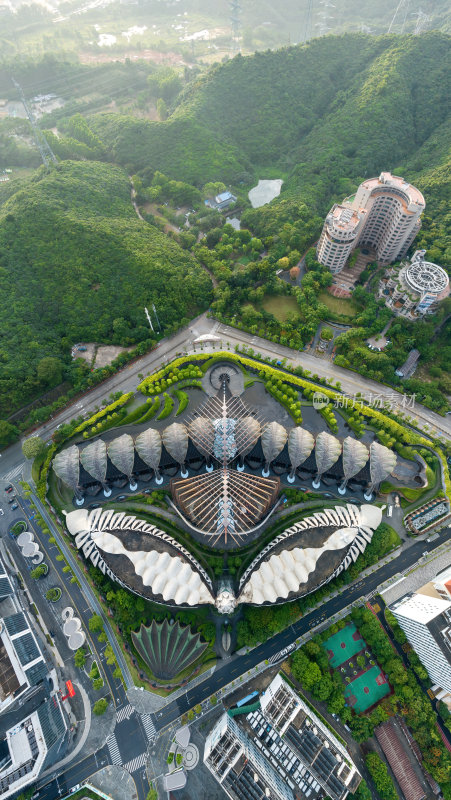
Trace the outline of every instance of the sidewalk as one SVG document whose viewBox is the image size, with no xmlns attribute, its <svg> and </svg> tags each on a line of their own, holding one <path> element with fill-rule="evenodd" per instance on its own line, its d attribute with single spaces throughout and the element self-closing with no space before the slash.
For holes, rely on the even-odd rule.
<svg viewBox="0 0 451 800">
<path fill-rule="evenodd" d="M 114 800 L 136 800 L 138 796 L 135 783 L 132 776 L 120 766 L 113 765 L 109 765 L 89 777 L 89 784 L 95 788 L 110 796 Z"/>
<path fill-rule="evenodd" d="M 162 697 L 147 690 L 142 690 L 136 687 L 133 687 L 127 690 L 127 697 L 138 713 L 143 714 L 155 713 L 179 698 L 211 676 L 214 672 L 216 667 L 213 667 L 206 671 L 181 688 L 176 690 L 166 697 Z"/>
</svg>

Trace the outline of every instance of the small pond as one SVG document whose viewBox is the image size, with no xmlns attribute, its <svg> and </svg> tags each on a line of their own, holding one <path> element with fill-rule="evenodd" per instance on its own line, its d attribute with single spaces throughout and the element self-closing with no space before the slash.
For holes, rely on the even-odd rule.
<svg viewBox="0 0 451 800">
<path fill-rule="evenodd" d="M 273 180 L 259 180 L 257 185 L 250 190 L 248 194 L 249 199 L 253 208 L 258 208 L 268 203 L 280 194 L 281 188 L 283 181 L 282 179 L 275 179 Z"/>
</svg>

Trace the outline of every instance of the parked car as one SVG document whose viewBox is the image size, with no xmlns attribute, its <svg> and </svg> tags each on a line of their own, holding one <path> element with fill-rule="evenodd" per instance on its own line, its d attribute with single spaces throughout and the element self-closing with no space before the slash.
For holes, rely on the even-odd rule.
<svg viewBox="0 0 451 800">
<path fill-rule="evenodd" d="M 16 510 L 18 508 L 18 504 L 16 503 L 14 503 L 11 507 L 12 510 Z"/>
<path fill-rule="evenodd" d="M 16 500 L 16 496 L 15 495 L 11 495 L 13 496 L 9 497 L 7 502 L 10 504 L 14 502 Z"/>
<path fill-rule="evenodd" d="M 12 485 L 8 485 L 5 489 L 5 492 L 9 493 L 9 492 L 13 491 L 13 487 L 14 488 Z"/>
</svg>

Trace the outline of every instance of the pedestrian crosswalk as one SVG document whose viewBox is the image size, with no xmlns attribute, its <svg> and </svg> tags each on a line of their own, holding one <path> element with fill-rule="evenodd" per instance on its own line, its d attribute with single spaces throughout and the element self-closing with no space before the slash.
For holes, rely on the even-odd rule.
<svg viewBox="0 0 451 800">
<path fill-rule="evenodd" d="M 126 719 L 129 719 L 134 712 L 134 707 L 129 704 L 117 710 L 116 711 L 116 717 L 117 723 L 119 723 Z"/>
<path fill-rule="evenodd" d="M 155 738 L 156 734 L 156 730 L 152 720 L 151 715 L 147 714 L 142 714 L 141 718 L 148 740 L 151 741 Z"/>
<path fill-rule="evenodd" d="M 110 754 L 111 762 L 116 765 L 122 765 L 122 760 L 116 738 L 116 737 L 113 733 L 107 740 L 107 746 Z"/>
<path fill-rule="evenodd" d="M 144 753 L 136 757 L 129 762 L 123 766 L 128 772 L 133 773 L 140 769 L 146 765 L 146 759 L 147 755 L 145 751 Z"/>
<path fill-rule="evenodd" d="M 11 482 L 17 478 L 21 477 L 23 469 L 24 464 L 23 463 L 18 466 L 12 469 L 4 475 L 2 475 L 2 480 Z"/>
</svg>

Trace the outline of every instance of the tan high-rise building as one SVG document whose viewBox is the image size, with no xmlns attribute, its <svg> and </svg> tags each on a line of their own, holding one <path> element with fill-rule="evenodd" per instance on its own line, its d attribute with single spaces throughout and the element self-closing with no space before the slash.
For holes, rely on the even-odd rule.
<svg viewBox="0 0 451 800">
<path fill-rule="evenodd" d="M 317 247 L 318 260 L 330 269 L 332 273 L 341 272 L 351 252 L 355 247 L 361 224 L 361 214 L 348 206 L 335 204 L 327 216 L 323 228 Z"/>
<path fill-rule="evenodd" d="M 351 252 L 358 245 L 374 248 L 379 262 L 388 264 L 405 256 L 421 226 L 421 215 L 425 208 L 425 201 L 420 191 L 400 177 L 384 171 L 379 177 L 366 180 L 359 187 L 355 195 L 345 200 L 342 205 L 334 205 L 326 218 L 317 248 L 317 256 L 319 261 L 330 268 L 333 273 L 339 272 L 344 266 Z"/>
</svg>

